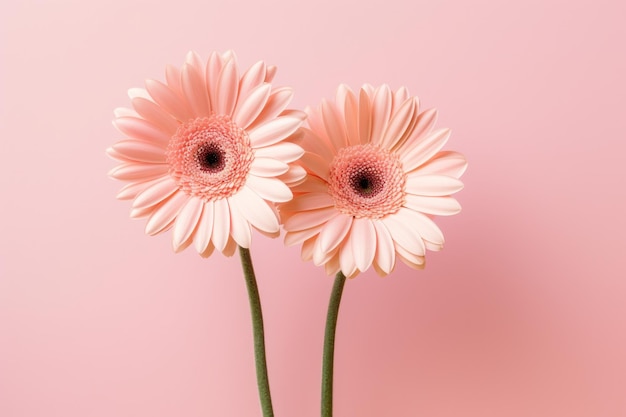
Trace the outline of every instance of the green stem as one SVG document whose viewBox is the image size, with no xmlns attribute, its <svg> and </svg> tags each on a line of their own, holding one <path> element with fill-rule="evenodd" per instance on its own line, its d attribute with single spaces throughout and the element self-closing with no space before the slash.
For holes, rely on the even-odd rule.
<svg viewBox="0 0 626 417">
<path fill-rule="evenodd" d="M 258 389 L 262 412 L 264 417 L 274 417 L 271 399 L 266 360 L 264 336 L 264 330 L 261 305 L 259 294 L 254 271 L 249 249 L 245 248 L 239 247 L 240 256 L 247 287 L 252 318 L 254 341 L 255 359 Z"/>
<path fill-rule="evenodd" d="M 329 303 L 325 331 L 323 357 L 322 376 L 321 417 L 332 417 L 333 411 L 333 373 L 335 337 L 339 308 L 346 277 L 341 271 L 336 275 Z"/>
</svg>

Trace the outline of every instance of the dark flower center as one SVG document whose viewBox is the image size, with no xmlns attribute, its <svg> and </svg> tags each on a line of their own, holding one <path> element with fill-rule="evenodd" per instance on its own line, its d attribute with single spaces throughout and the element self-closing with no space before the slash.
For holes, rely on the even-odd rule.
<svg viewBox="0 0 626 417">
<path fill-rule="evenodd" d="M 382 189 L 380 178 L 368 169 L 367 168 L 358 171 L 350 176 L 350 184 L 353 190 L 359 195 L 366 198 L 375 197 Z"/>
<path fill-rule="evenodd" d="M 196 152 L 196 157 L 200 170 L 210 173 L 214 173 L 222 171 L 225 166 L 225 156 L 223 151 L 217 144 L 209 143 L 200 146 Z"/>
</svg>

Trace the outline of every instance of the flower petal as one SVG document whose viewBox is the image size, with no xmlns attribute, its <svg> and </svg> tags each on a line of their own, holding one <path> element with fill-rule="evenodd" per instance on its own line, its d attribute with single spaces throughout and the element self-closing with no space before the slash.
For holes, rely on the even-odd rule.
<svg viewBox="0 0 626 417">
<path fill-rule="evenodd" d="M 272 233 L 279 231 L 278 219 L 275 212 L 272 209 L 260 196 L 247 186 L 244 186 L 239 192 L 230 197 L 230 201 L 236 205 L 238 209 L 245 219 L 256 228 L 263 232 Z"/>
<path fill-rule="evenodd" d="M 253 90 L 250 93 L 244 100 L 240 99 L 234 112 L 234 120 L 237 125 L 243 129 L 246 129 L 258 116 L 264 108 L 270 95 L 271 89 L 271 84 L 261 84 Z"/>
<path fill-rule="evenodd" d="M 244 248 L 249 248 L 251 243 L 251 231 L 250 226 L 248 222 L 240 212 L 238 208 L 240 206 L 229 201 L 231 228 L 230 232 L 232 237 L 236 241 L 238 245 Z"/>
<path fill-rule="evenodd" d="M 370 219 L 358 218 L 352 222 L 351 238 L 353 241 L 352 248 L 354 261 L 357 267 L 361 272 L 365 272 L 371 265 L 375 257 L 377 244 L 375 229 Z"/>
<path fill-rule="evenodd" d="M 257 127 L 248 133 L 253 147 L 255 148 L 272 145 L 282 140 L 296 131 L 303 121 L 297 117 L 287 116 L 282 116 Z"/>
<path fill-rule="evenodd" d="M 183 67 L 181 76 L 183 92 L 189 103 L 194 116 L 199 117 L 210 115 L 208 96 L 203 76 L 195 67 L 189 64 L 185 64 Z"/>
<path fill-rule="evenodd" d="M 443 175 L 410 175 L 407 179 L 405 187 L 406 193 L 423 196 L 448 196 L 457 192 L 463 188 L 463 183 L 456 178 Z"/>
<path fill-rule="evenodd" d="M 181 247 L 187 242 L 196 228 L 199 219 L 203 210 L 203 202 L 199 198 L 191 197 L 180 211 L 176 217 L 173 230 L 173 243 L 174 251 L 178 252 Z"/>
<path fill-rule="evenodd" d="M 293 162 L 300 158 L 303 155 L 304 151 L 300 146 L 290 142 L 282 142 L 277 144 L 255 149 L 255 157 L 273 158 L 284 163 L 288 163 Z"/>
<path fill-rule="evenodd" d="M 169 228 L 173 224 L 174 220 L 181 209 L 190 197 L 183 192 L 180 191 L 175 193 L 157 207 L 148 220 L 145 231 L 149 235 L 155 235 Z"/>
<path fill-rule="evenodd" d="M 375 93 L 371 113 L 372 120 L 371 135 L 371 143 L 381 146 L 381 142 L 383 138 L 383 135 L 388 124 L 391 115 L 392 99 L 391 91 L 388 85 L 383 85 L 378 87 Z"/>
<path fill-rule="evenodd" d="M 334 206 L 334 199 L 327 193 L 308 193 L 303 195 L 295 197 L 293 200 L 281 205 L 281 211 L 297 212 L 302 211 L 312 210 Z"/>
<path fill-rule="evenodd" d="M 252 66 L 242 75 L 239 85 L 239 99 L 243 100 L 247 99 L 249 93 L 265 82 L 266 70 L 266 66 L 263 61 L 259 61 Z"/>
<path fill-rule="evenodd" d="M 226 62 L 220 73 L 219 80 L 217 86 L 217 101 L 216 105 L 213 109 L 216 113 L 230 116 L 234 110 L 238 95 L 239 79 L 238 70 L 236 60 L 232 59 Z"/>
<path fill-rule="evenodd" d="M 178 185 L 174 179 L 168 176 L 167 176 L 162 179 L 152 184 L 139 193 L 133 202 L 132 207 L 135 209 L 141 209 L 154 206 L 166 199 L 179 189 Z"/>
<path fill-rule="evenodd" d="M 451 197 L 437 197 L 421 196 L 410 194 L 406 194 L 405 199 L 405 206 L 410 209 L 423 213 L 434 215 L 438 215 L 445 216 L 457 214 L 461 211 L 461 207 L 457 200 Z"/>
<path fill-rule="evenodd" d="M 326 208 L 302 212 L 297 213 L 289 218 L 285 223 L 286 230 L 299 230 L 311 228 L 323 224 L 332 218 L 337 215 L 337 210 L 333 207 Z"/>
<path fill-rule="evenodd" d="M 263 177 L 275 177 L 281 175 L 285 173 L 289 170 L 289 165 L 278 160 L 270 158 L 256 157 L 256 155 L 250 167 L 250 174 Z"/>
<path fill-rule="evenodd" d="M 260 114 L 256 118 L 249 126 L 249 128 L 254 128 L 273 119 L 282 113 L 290 102 L 293 96 L 293 89 L 288 87 L 281 87 L 273 90 Z"/>
<path fill-rule="evenodd" d="M 395 250 L 392 236 L 383 222 L 377 220 L 373 222 L 376 233 L 377 246 L 375 259 L 374 261 L 385 274 L 389 274 L 393 271 L 395 264 Z"/>
<path fill-rule="evenodd" d="M 380 145 L 382 148 L 389 149 L 393 148 L 396 144 L 403 136 L 406 130 L 410 125 L 415 115 L 417 108 L 417 103 L 415 99 L 409 99 L 402 105 L 399 108 L 390 121 L 384 134 Z"/>
<path fill-rule="evenodd" d="M 145 83 L 147 90 L 152 98 L 156 103 L 181 122 L 185 122 L 192 117 L 191 111 L 181 98 L 165 84 L 155 80 L 147 80 Z"/>
<path fill-rule="evenodd" d="M 401 210 L 395 214 L 381 219 L 382 223 L 386 226 L 394 241 L 413 253 L 423 256 L 425 253 L 425 248 L 423 240 L 417 231 L 407 222 L 411 219 L 406 216 L 401 214 Z"/>
<path fill-rule="evenodd" d="M 213 201 L 204 202 L 203 208 L 195 235 L 194 236 L 194 245 L 198 253 L 202 254 L 209 248 L 213 229 L 214 205 Z"/>
<path fill-rule="evenodd" d="M 165 163 L 166 159 L 165 152 L 163 148 L 152 143 L 134 140 L 124 140 L 114 144 L 112 148 L 118 153 L 131 160 L 149 163 Z"/>
<path fill-rule="evenodd" d="M 410 172 L 426 162 L 434 156 L 446 143 L 450 136 L 450 129 L 440 129 L 433 132 L 426 137 L 412 144 L 411 149 L 406 152 L 401 154 L 401 158 L 405 171 Z"/>
<path fill-rule="evenodd" d="M 458 178 L 464 173 L 467 167 L 467 162 L 464 156 L 459 153 L 451 151 L 440 151 L 429 161 L 421 166 L 413 172 L 420 175 L 429 174 L 438 174 Z"/>
<path fill-rule="evenodd" d="M 126 117 L 122 117 L 114 120 L 113 124 L 118 130 L 132 138 L 144 140 L 150 142 L 154 142 L 161 145 L 166 145 L 169 141 L 171 137 L 170 135 L 164 132 L 151 123 L 141 118 Z"/>
<path fill-rule="evenodd" d="M 293 195 L 290 189 L 281 181 L 275 178 L 267 178 L 249 174 L 246 185 L 252 189 L 257 194 L 264 199 L 273 202 L 285 202 L 292 199 Z"/>
<path fill-rule="evenodd" d="M 132 99 L 132 105 L 136 112 L 143 118 L 153 124 L 165 133 L 172 136 L 178 128 L 179 122 L 159 106 L 150 100 L 142 97 L 136 97 Z"/>
<path fill-rule="evenodd" d="M 326 253 L 331 251 L 338 247 L 339 245 L 344 239 L 352 227 L 353 219 L 350 215 L 339 214 L 329 220 L 328 220 L 321 230 L 319 238 L 318 238 L 320 249 Z"/>
<path fill-rule="evenodd" d="M 142 180 L 147 180 L 162 176 L 167 174 L 169 168 L 167 164 L 154 164 L 132 163 L 125 163 L 115 167 L 107 174 L 112 178 L 125 181 Z"/>
<path fill-rule="evenodd" d="M 230 234 L 230 212 L 228 203 L 225 199 L 222 199 L 214 201 L 214 211 L 213 228 L 212 241 L 216 249 L 223 252 L 228 242 Z"/>
</svg>

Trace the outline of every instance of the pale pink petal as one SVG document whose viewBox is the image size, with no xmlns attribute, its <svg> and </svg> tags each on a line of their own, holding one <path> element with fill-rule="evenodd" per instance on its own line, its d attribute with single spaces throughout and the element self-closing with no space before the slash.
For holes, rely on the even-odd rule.
<svg viewBox="0 0 626 417">
<path fill-rule="evenodd" d="M 148 142 L 131 140 L 123 140 L 113 145 L 112 149 L 127 158 L 136 161 L 150 163 L 165 163 L 166 161 L 165 152 L 163 148 Z"/>
<path fill-rule="evenodd" d="M 212 201 L 204 202 L 203 208 L 195 235 L 194 236 L 194 245 L 198 253 L 202 254 L 213 246 L 210 242 L 213 230 L 214 204 Z"/>
<path fill-rule="evenodd" d="M 214 201 L 214 215 L 213 226 L 212 241 L 218 251 L 223 252 L 228 242 L 230 234 L 230 212 L 227 200 L 223 199 Z"/>
<path fill-rule="evenodd" d="M 450 151 L 440 151 L 430 160 L 413 171 L 416 174 L 422 175 L 429 174 L 438 174 L 458 178 L 464 173 L 467 167 L 467 162 L 464 156 L 456 152 Z"/>
<path fill-rule="evenodd" d="M 424 243 L 419 233 L 414 227 L 410 227 L 409 218 L 398 213 L 388 216 L 381 220 L 390 233 L 394 241 L 413 253 L 420 255 L 425 255 L 425 248 Z"/>
<path fill-rule="evenodd" d="M 323 121 L 328 137 L 337 150 L 346 146 L 347 146 L 347 139 L 343 122 L 337 117 L 337 112 L 334 105 L 325 100 L 323 100 L 321 109 Z"/>
<path fill-rule="evenodd" d="M 281 205 L 281 211 L 290 211 L 294 212 L 312 210 L 334 206 L 334 199 L 327 193 L 308 193 L 303 195 L 295 197 L 294 199 Z"/>
<path fill-rule="evenodd" d="M 288 87 L 281 87 L 273 90 L 260 114 L 256 118 L 248 127 L 253 128 L 272 120 L 283 112 L 292 99 L 293 95 L 293 89 Z"/>
<path fill-rule="evenodd" d="M 251 230 L 249 224 L 244 217 L 240 212 L 236 203 L 233 203 L 229 198 L 229 203 L 231 227 L 230 231 L 232 238 L 236 241 L 238 245 L 244 248 L 249 248 L 251 241 Z"/>
<path fill-rule="evenodd" d="M 289 165 L 278 160 L 270 158 L 256 157 L 256 156 L 250 167 L 250 174 L 262 177 L 275 177 L 281 175 L 285 173 L 289 170 Z"/>
<path fill-rule="evenodd" d="M 300 158 L 303 155 L 304 151 L 300 146 L 290 142 L 282 142 L 277 144 L 255 149 L 255 157 L 264 158 L 273 158 L 285 163 L 293 162 Z"/>
<path fill-rule="evenodd" d="M 397 257 L 402 260 L 405 264 L 414 269 L 420 270 L 424 268 L 425 264 L 425 259 L 423 255 L 415 254 L 404 248 L 396 242 L 395 247 Z"/>
<path fill-rule="evenodd" d="M 136 118 L 140 116 L 133 110 L 128 108 L 120 107 L 119 107 L 114 109 L 114 114 L 116 118 L 127 117 L 131 117 Z"/>
<path fill-rule="evenodd" d="M 307 173 L 305 169 L 298 165 L 291 165 L 286 173 L 278 177 L 278 179 L 286 184 L 291 187 L 294 187 L 301 183 L 306 179 Z"/>
<path fill-rule="evenodd" d="M 285 228 L 288 230 L 300 230 L 315 227 L 326 222 L 337 215 L 337 211 L 331 207 L 330 208 L 326 208 L 297 213 L 290 217 L 285 223 Z"/>
<path fill-rule="evenodd" d="M 370 98 L 368 94 L 364 88 L 362 88 L 359 93 L 359 110 L 358 121 L 360 141 L 361 144 L 366 144 L 370 142 L 372 125 L 371 115 L 371 111 L 372 103 L 370 102 Z"/>
<path fill-rule="evenodd" d="M 448 196 L 460 191 L 463 187 L 463 183 L 456 178 L 442 175 L 412 175 L 407 178 L 406 187 L 406 192 L 410 194 L 425 196 Z"/>
<path fill-rule="evenodd" d="M 419 140 L 430 133 L 437 119 L 437 109 L 429 109 L 419 114 L 414 125 L 412 126 L 409 137 L 406 140 L 402 141 L 398 151 L 400 153 L 405 153 L 409 152 Z"/>
<path fill-rule="evenodd" d="M 346 93 L 343 111 L 345 119 L 347 140 L 349 146 L 352 146 L 360 144 L 359 127 L 359 115 L 358 100 L 355 94 L 350 89 Z M 342 102 L 338 102 L 338 106 L 342 106 Z"/>
<path fill-rule="evenodd" d="M 183 92 L 186 97 L 194 116 L 199 117 L 207 116 L 210 114 L 209 105 L 209 101 L 205 83 L 203 77 L 203 73 L 200 73 L 198 69 L 189 64 L 183 66 L 181 78 L 182 82 L 182 88 Z"/>
<path fill-rule="evenodd" d="M 231 115 L 234 109 L 238 95 L 239 82 L 239 78 L 236 60 L 232 59 L 226 62 L 220 74 L 217 86 L 217 101 L 216 105 L 213 109 L 216 113 L 224 115 Z"/>
<path fill-rule="evenodd" d="M 408 99 L 396 112 L 389 123 L 379 146 L 386 149 L 393 148 L 400 140 L 404 135 L 407 129 L 410 125 L 413 119 L 417 109 L 417 102 L 413 99 Z"/>
<path fill-rule="evenodd" d="M 329 252 L 337 248 L 344 239 L 350 230 L 352 226 L 353 221 L 352 217 L 340 213 L 326 222 L 322 230 L 318 239 L 321 250 L 325 252 Z"/>
<path fill-rule="evenodd" d="M 166 65 L 166 82 L 168 87 L 174 92 L 179 95 L 180 95 L 182 91 L 180 79 L 181 79 L 181 74 L 178 68 L 171 65 Z"/>
<path fill-rule="evenodd" d="M 366 271 L 371 265 L 375 257 L 377 242 L 375 229 L 370 219 L 360 218 L 362 219 L 357 218 L 352 222 L 351 237 L 350 237 L 353 241 L 352 248 L 354 261 L 357 267 L 360 271 Z"/>
<path fill-rule="evenodd" d="M 307 229 L 289 232 L 286 233 L 285 237 L 284 242 L 286 246 L 292 246 L 298 244 L 300 244 L 306 240 L 314 236 L 318 235 L 320 231 L 323 226 L 318 226 Z"/>
<path fill-rule="evenodd" d="M 116 167 L 109 171 L 108 175 L 112 178 L 125 181 L 146 180 L 153 179 L 167 174 L 168 170 L 168 165 L 164 164 L 153 164 L 131 163 L 124 163 Z"/>
<path fill-rule="evenodd" d="M 409 218 L 411 227 L 415 228 L 423 239 L 436 245 L 442 246 L 444 242 L 444 238 L 443 234 L 439 228 L 430 218 L 423 214 L 403 207 L 397 214 L 403 215 L 408 220 Z"/>
<path fill-rule="evenodd" d="M 148 208 L 157 205 L 178 190 L 178 185 L 175 180 L 168 176 L 166 176 L 160 180 L 151 184 L 151 185 L 147 187 L 139 194 L 137 196 L 133 202 L 132 207 L 136 209 Z"/>
<path fill-rule="evenodd" d="M 290 189 L 281 181 L 275 178 L 266 178 L 253 175 L 249 175 L 247 182 L 247 186 L 249 187 L 262 198 L 272 202 L 285 202 L 292 199 L 293 195 Z"/>
<path fill-rule="evenodd" d="M 300 162 L 309 172 L 327 181 L 329 177 L 329 165 L 327 160 L 322 159 L 319 155 L 309 152 L 305 152 L 303 156 L 301 157 Z"/>
<path fill-rule="evenodd" d="M 304 182 L 293 187 L 292 189 L 294 193 L 307 193 L 312 192 L 316 193 L 319 192 L 324 193 L 328 193 L 328 186 L 327 182 L 319 178 L 312 176 L 308 176 Z"/>
<path fill-rule="evenodd" d="M 188 242 L 197 225 L 203 209 L 203 202 L 199 198 L 191 197 L 176 216 L 176 218 L 173 229 L 173 243 L 174 251 L 178 252 L 183 245 Z"/>
<path fill-rule="evenodd" d="M 324 266 L 325 266 L 325 271 L 327 275 L 334 275 L 338 273 L 340 269 L 340 263 L 339 252 L 338 250 L 334 253 L 333 257 L 328 260 Z"/>
<path fill-rule="evenodd" d="M 186 64 L 190 65 L 195 68 L 195 69 L 203 78 L 204 80 L 205 68 L 204 63 L 200 55 L 194 51 L 189 51 L 186 56 L 185 60 Z"/>
<path fill-rule="evenodd" d="M 242 215 L 253 226 L 261 231 L 269 233 L 273 233 L 279 231 L 279 225 L 277 217 L 275 213 L 272 209 L 260 196 L 247 186 L 244 186 L 239 192 L 230 197 L 230 201 L 236 205 Z"/>
<path fill-rule="evenodd" d="M 143 88 L 130 88 L 127 92 L 128 95 L 131 100 L 135 98 L 143 98 L 151 101 L 152 99 L 149 93 Z"/>
<path fill-rule="evenodd" d="M 286 116 L 282 116 L 257 127 L 248 133 L 253 147 L 254 148 L 268 146 L 276 143 L 284 139 L 296 131 L 303 121 L 296 117 Z"/>
<path fill-rule="evenodd" d="M 132 106 L 140 116 L 153 124 L 165 133 L 172 136 L 178 128 L 179 122 L 155 103 L 142 97 L 136 97 L 132 99 Z"/>
<path fill-rule="evenodd" d="M 163 146 L 167 144 L 171 136 L 161 130 L 150 122 L 140 118 L 126 117 L 114 119 L 114 125 L 119 131 L 132 138 L 144 140 L 150 142 L 154 142 Z"/>
<path fill-rule="evenodd" d="M 215 112 L 217 107 L 218 100 L 217 93 L 217 87 L 219 79 L 219 75 L 221 71 L 223 66 L 223 62 L 221 57 L 218 53 L 214 52 L 210 56 L 207 63 L 206 70 L 206 80 L 211 110 Z"/>
<path fill-rule="evenodd" d="M 315 238 L 311 238 L 303 242 L 301 252 L 301 256 L 304 261 L 308 261 L 312 260 L 313 253 L 315 242 Z"/>
<path fill-rule="evenodd" d="M 244 100 L 239 100 L 236 109 L 235 109 L 233 118 L 236 124 L 243 129 L 246 129 L 258 116 L 264 108 L 271 92 L 271 84 L 262 84 L 252 90 L 248 96 Z"/>
<path fill-rule="evenodd" d="M 140 193 L 147 188 L 156 183 L 162 180 L 162 176 L 152 180 L 135 182 L 130 183 L 126 185 L 120 190 L 116 196 L 117 199 L 124 200 L 133 199 Z"/>
<path fill-rule="evenodd" d="M 457 214 L 461 211 L 461 207 L 457 200 L 451 197 L 433 197 L 421 196 L 410 194 L 405 195 L 405 206 L 413 210 L 428 214 L 445 216 Z"/>
<path fill-rule="evenodd" d="M 433 132 L 424 138 L 418 141 L 413 143 L 411 149 L 406 152 L 401 154 L 401 159 L 406 172 L 410 172 L 426 162 L 436 154 L 445 144 L 450 136 L 450 129 L 440 129 Z"/>
<path fill-rule="evenodd" d="M 326 165 L 328 165 L 335 155 L 334 147 L 326 140 L 325 140 L 309 129 L 302 126 L 289 140 L 300 146 L 307 152 L 319 155 L 323 159 L 327 161 Z"/>
<path fill-rule="evenodd" d="M 392 98 L 391 91 L 388 85 L 381 85 L 376 91 L 373 100 L 371 118 L 372 116 L 371 137 L 371 142 L 375 144 L 379 145 L 391 116 Z"/>
<path fill-rule="evenodd" d="M 267 69 L 266 73 L 265 82 L 269 82 L 268 83 L 272 81 L 277 71 L 277 67 L 275 66 L 268 66 Z"/>
<path fill-rule="evenodd" d="M 149 235 L 155 235 L 171 227 L 178 213 L 190 197 L 182 192 L 176 192 L 157 207 L 148 220 L 145 232 Z"/>
<path fill-rule="evenodd" d="M 373 223 L 376 233 L 377 246 L 376 251 L 376 255 L 374 261 L 377 266 L 387 275 L 393 271 L 395 264 L 395 252 L 393 239 L 391 234 L 388 230 L 384 223 L 376 219 Z"/>
<path fill-rule="evenodd" d="M 350 232 L 347 237 L 344 241 L 339 250 L 339 258 L 341 270 L 346 277 L 352 277 L 356 273 L 357 269 L 356 263 L 353 255 L 353 251 L 352 246 L 354 242 Z"/>
<path fill-rule="evenodd" d="M 164 84 L 155 80 L 146 80 L 146 88 L 152 98 L 156 103 L 181 122 L 185 122 L 191 118 L 192 116 L 191 112 L 186 103 L 173 91 Z"/>
<path fill-rule="evenodd" d="M 239 85 L 239 95 L 240 101 L 246 99 L 249 93 L 265 82 L 266 70 L 266 66 L 263 61 L 259 61 L 252 66 L 242 75 Z"/>
<path fill-rule="evenodd" d="M 392 114 L 395 114 L 398 110 L 410 97 L 409 90 L 404 86 L 399 88 L 396 92 L 393 93 L 393 99 Z M 415 100 L 418 108 L 419 108 L 419 101 L 417 97 L 412 98 Z"/>
</svg>

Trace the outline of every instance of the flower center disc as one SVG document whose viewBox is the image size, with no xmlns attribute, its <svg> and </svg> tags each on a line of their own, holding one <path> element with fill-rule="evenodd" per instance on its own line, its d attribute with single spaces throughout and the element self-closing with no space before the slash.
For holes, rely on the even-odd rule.
<svg viewBox="0 0 626 417">
<path fill-rule="evenodd" d="M 357 145 L 341 149 L 330 164 L 329 193 L 334 198 L 336 208 L 346 214 L 359 218 L 381 218 L 389 214 L 397 212 L 404 202 L 406 177 L 402 169 L 398 155 L 369 144 L 367 145 Z"/>
<path fill-rule="evenodd" d="M 213 115 L 209 117 L 197 118 L 181 125 L 169 142 L 165 157 L 170 167 L 170 174 L 178 183 L 181 189 L 190 195 L 199 197 L 207 201 L 211 201 L 228 197 L 236 193 L 245 183 L 254 156 L 247 133 L 232 122 L 228 116 L 218 115 Z"/>
</svg>

